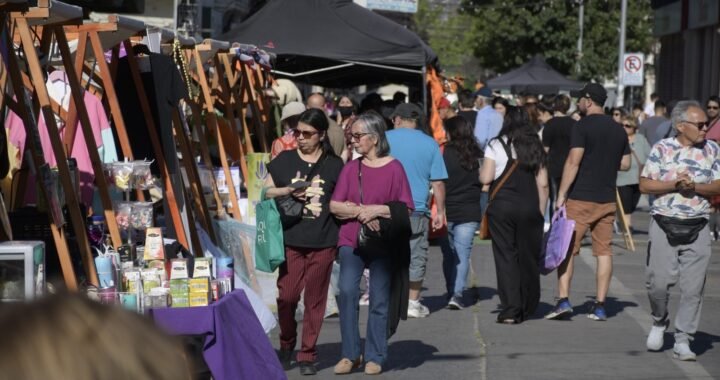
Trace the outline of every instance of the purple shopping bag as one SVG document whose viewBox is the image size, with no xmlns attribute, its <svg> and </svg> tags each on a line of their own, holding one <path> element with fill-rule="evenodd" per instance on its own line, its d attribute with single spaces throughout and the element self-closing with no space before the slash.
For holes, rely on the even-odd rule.
<svg viewBox="0 0 720 380">
<path fill-rule="evenodd" d="M 567 255 L 574 235 L 575 221 L 567 219 L 565 206 L 557 210 L 553 217 L 550 229 L 545 236 L 540 263 L 540 272 L 543 274 L 548 274 L 555 270 L 563 261 Z"/>
</svg>

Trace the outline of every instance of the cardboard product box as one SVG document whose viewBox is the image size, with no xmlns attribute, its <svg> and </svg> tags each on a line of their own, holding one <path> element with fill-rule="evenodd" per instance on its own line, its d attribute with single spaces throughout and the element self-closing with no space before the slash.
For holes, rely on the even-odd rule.
<svg viewBox="0 0 720 380">
<path fill-rule="evenodd" d="M 141 272 L 138 270 L 123 271 L 123 282 L 122 280 L 123 290 L 126 292 L 132 293 L 136 293 L 141 283 Z"/>
<path fill-rule="evenodd" d="M 186 279 L 171 279 L 169 283 L 170 285 L 170 291 L 173 292 L 183 292 L 188 293 L 189 291 L 189 287 L 188 280 Z"/>
<path fill-rule="evenodd" d="M 170 278 L 171 280 L 176 279 L 189 279 L 188 270 L 188 264 L 187 259 L 171 259 L 171 269 Z"/>
<path fill-rule="evenodd" d="M 208 306 L 209 302 L 209 294 L 206 292 L 190 292 L 189 297 L 189 303 L 191 307 L 206 306 Z"/>
<path fill-rule="evenodd" d="M 193 278 L 211 278 L 212 270 L 212 264 L 211 266 L 212 260 L 209 258 L 195 258 L 194 263 Z"/>
<path fill-rule="evenodd" d="M 187 280 L 189 286 L 190 292 L 197 292 L 210 293 L 210 284 L 208 278 L 195 278 Z"/>
<path fill-rule="evenodd" d="M 172 303 L 171 307 L 176 308 L 184 307 L 188 307 L 190 306 L 189 301 L 189 297 L 185 296 L 177 296 L 173 295 L 172 298 Z"/>
<path fill-rule="evenodd" d="M 149 269 L 155 269 L 160 277 L 161 281 L 166 281 L 168 277 L 167 276 L 165 264 L 164 260 L 151 260 L 146 262 L 146 267 Z"/>
<path fill-rule="evenodd" d="M 144 257 L 145 261 L 154 260 L 165 260 L 163 236 L 161 228 L 155 227 L 153 228 L 148 228 L 146 231 L 146 235 L 144 253 Z"/>
<path fill-rule="evenodd" d="M 162 287 L 162 283 L 160 275 L 156 269 L 146 269 L 141 272 L 144 293 L 149 293 L 152 289 Z"/>
</svg>

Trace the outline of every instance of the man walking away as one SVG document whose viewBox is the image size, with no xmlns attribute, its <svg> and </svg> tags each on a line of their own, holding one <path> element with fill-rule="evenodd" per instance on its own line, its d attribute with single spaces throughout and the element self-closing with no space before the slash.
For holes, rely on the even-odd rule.
<svg viewBox="0 0 720 380">
<path fill-rule="evenodd" d="M 329 127 L 327 133 L 330 144 L 334 152 L 338 157 L 342 157 L 345 146 L 345 134 L 342 128 L 338 125 L 336 121 L 329 117 L 328 118 Z M 317 93 L 312 93 L 307 100 L 307 108 L 315 108 L 321 110 L 327 114 L 326 107 L 325 109 L 326 101 L 324 95 Z"/>
<path fill-rule="evenodd" d="M 467 89 L 464 89 L 459 92 L 458 97 L 458 104 L 459 110 L 458 115 L 466 119 L 474 129 L 477 117 L 477 111 L 473 110 L 474 102 L 474 97 L 471 91 Z"/>
<path fill-rule="evenodd" d="M 657 200 L 652 204 L 648 254 L 646 265 L 646 284 L 654 322 L 646 342 L 647 348 L 654 351 L 662 349 L 664 341 L 664 332 L 669 325 L 668 312 L 669 288 L 677 284 L 680 291 L 680 299 L 675 318 L 675 328 L 673 353 L 675 358 L 684 361 L 696 361 L 696 354 L 689 348 L 699 324 L 705 281 L 711 254 L 710 234 L 707 223 L 711 209 L 709 198 L 720 194 L 720 149 L 714 141 L 706 140 L 707 118 L 700 104 L 694 101 L 681 101 L 674 108 L 671 117 L 673 127 L 677 132 L 677 137 L 665 138 L 653 147 L 640 179 L 641 192 L 657 195 Z"/>
<path fill-rule="evenodd" d="M 607 318 L 604 306 L 612 275 L 612 253 L 610 247 L 612 236 L 612 228 L 616 211 L 616 178 L 618 170 L 627 171 L 631 164 L 631 155 L 627 135 L 620 124 L 613 121 L 611 117 L 604 114 L 603 105 L 607 97 L 606 91 L 600 84 L 589 83 L 579 91 L 572 91 L 571 96 L 578 98 L 577 105 L 584 117 L 576 124 L 571 137 L 570 151 L 564 167 L 560 187 L 558 192 L 557 207 L 566 204 L 568 218 L 576 221 L 573 250 L 558 269 L 559 290 L 559 299 L 556 306 L 545 318 L 554 319 L 571 315 L 572 307 L 568 299 L 572 277 L 574 256 L 579 254 L 582 239 L 588 229 L 591 230 L 593 255 L 597 257 L 597 292 L 596 301 L 587 317 L 601 322 Z"/>
<path fill-rule="evenodd" d="M 432 221 L 432 229 L 440 229 L 445 222 L 445 186 L 443 181 L 447 179 L 447 171 L 437 142 L 429 136 L 417 129 L 423 122 L 425 116 L 419 107 L 411 103 L 399 104 L 391 116 L 395 129 L 387 132 L 387 137 L 391 150 L 391 155 L 400 161 L 408 178 L 410 185 L 415 208 L 410 218 L 412 230 L 412 234 L 410 242 L 411 256 L 409 275 L 410 283 L 408 317 L 417 318 L 423 318 L 429 315 L 429 309 L 420 303 L 420 293 L 426 270 L 429 245 L 428 238 L 429 210 L 428 206 L 429 188 L 432 186 L 437 212 Z"/>
<path fill-rule="evenodd" d="M 492 93 L 491 89 L 487 87 L 483 87 L 475 93 L 476 99 L 476 104 L 479 108 L 475 123 L 475 135 L 482 149 L 484 150 L 488 142 L 493 138 L 497 137 L 503 125 L 503 118 L 498 112 L 493 109 L 492 104 Z"/>
<path fill-rule="evenodd" d="M 666 113 L 666 104 L 661 100 L 655 101 L 654 116 L 649 117 L 642 122 L 640 126 L 640 133 L 644 135 L 648 139 L 652 147 L 662 136 L 658 137 L 656 141 L 650 141 L 650 136 L 656 136 L 659 126 L 668 120 Z"/>
</svg>

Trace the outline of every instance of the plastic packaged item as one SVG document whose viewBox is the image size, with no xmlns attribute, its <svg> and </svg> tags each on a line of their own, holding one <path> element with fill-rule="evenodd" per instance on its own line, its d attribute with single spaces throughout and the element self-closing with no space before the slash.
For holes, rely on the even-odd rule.
<svg viewBox="0 0 720 380">
<path fill-rule="evenodd" d="M 118 189 L 125 191 L 130 189 L 130 181 L 133 170 L 133 162 L 117 162 L 112 165 L 112 170 L 114 179 L 113 182 Z"/>
<path fill-rule="evenodd" d="M 118 227 L 122 230 L 128 230 L 130 226 L 130 218 L 132 207 L 132 202 L 119 202 L 114 205 L 115 212 L 115 216 Z"/>
<path fill-rule="evenodd" d="M 188 279 L 189 275 L 188 274 L 187 259 L 171 259 L 171 271 L 170 278 L 171 280 L 180 279 Z"/>
<path fill-rule="evenodd" d="M 90 245 L 97 247 L 102 247 L 104 242 L 105 220 L 103 216 L 99 215 L 95 215 L 91 217 L 90 224 L 88 227 L 88 236 L 90 240 Z"/>
<path fill-rule="evenodd" d="M 194 263 L 193 278 L 210 278 L 212 273 L 211 268 L 211 258 L 195 258 Z"/>
<path fill-rule="evenodd" d="M 165 256 L 164 252 L 163 237 L 161 228 L 154 227 L 146 229 L 146 235 L 144 253 L 144 258 L 147 262 L 147 260 L 164 260 Z"/>
<path fill-rule="evenodd" d="M 155 181 L 150 168 L 152 161 L 146 161 L 133 161 L 131 184 L 133 188 L 143 190 L 147 190 L 151 188 L 155 187 Z"/>
<path fill-rule="evenodd" d="M 153 226 L 153 202 L 133 202 L 131 207 L 130 218 L 130 226 L 136 229 L 143 230 L 149 228 Z"/>
</svg>

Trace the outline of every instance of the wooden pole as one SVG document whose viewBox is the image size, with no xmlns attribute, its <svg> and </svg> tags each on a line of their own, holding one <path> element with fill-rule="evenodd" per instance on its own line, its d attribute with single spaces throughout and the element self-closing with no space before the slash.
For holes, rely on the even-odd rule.
<svg viewBox="0 0 720 380">
<path fill-rule="evenodd" d="M 73 62 L 68 43 L 63 28 L 60 26 L 55 28 L 55 35 L 57 40 L 64 66 L 67 68 L 66 73 L 68 84 L 71 89 L 72 99 L 79 118 L 82 130 L 95 176 L 95 183 L 97 186 L 103 208 L 103 212 L 105 219 L 114 247 L 119 247 L 123 244 L 120 232 L 115 216 L 114 210 L 110 196 L 109 187 L 105 176 L 101 159 L 95 143 L 95 139 L 92 127 L 84 100 L 84 92 L 81 87 L 79 77 L 76 71 L 81 71 L 83 67 L 73 68 Z"/>
<path fill-rule="evenodd" d="M 165 160 L 157 129 L 154 122 L 141 75 L 132 47 L 130 40 L 125 40 L 124 44 L 127 55 L 131 73 L 134 81 L 150 137 L 152 145 L 156 155 L 157 164 L 159 166 L 164 184 L 165 195 L 176 234 L 178 242 L 187 249 L 190 249 L 190 243 L 185 233 L 184 226 L 180 212 L 178 201 L 176 197 Z"/>
</svg>

